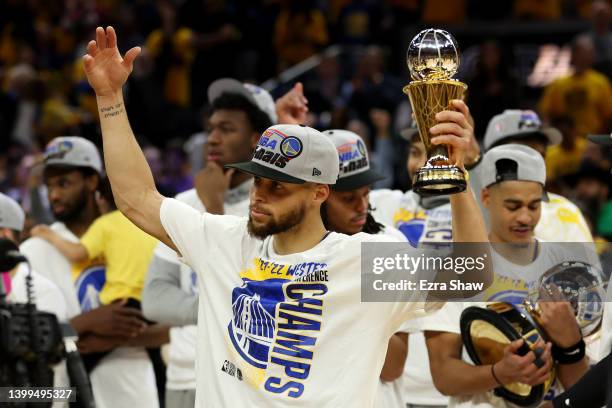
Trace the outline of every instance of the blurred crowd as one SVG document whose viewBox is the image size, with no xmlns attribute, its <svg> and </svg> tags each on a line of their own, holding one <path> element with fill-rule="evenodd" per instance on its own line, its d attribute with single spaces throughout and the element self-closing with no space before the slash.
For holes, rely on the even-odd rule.
<svg viewBox="0 0 612 408">
<path fill-rule="evenodd" d="M 228 77 L 259 84 L 314 56 L 316 65 L 270 90 L 278 98 L 300 80 L 309 103 L 308 125 L 321 129 L 344 128 L 360 134 L 374 153 L 375 161 L 391 167 L 393 176 L 380 186 L 407 190 L 411 185 L 404 168 L 408 142 L 401 134 L 410 126 L 410 106 L 401 89 L 410 79 L 404 62 L 406 45 L 417 31 L 426 26 L 449 27 L 465 52 L 459 76 L 469 87 L 467 102 L 475 119 L 476 137 L 482 142 L 489 119 L 509 108 L 532 109 L 564 135 L 562 144 L 549 147 L 546 157 L 548 188 L 569 198 L 581 207 L 596 236 L 612 237 L 609 151 L 587 141 L 586 134 L 609 133 L 612 129 L 612 92 L 610 84 L 612 55 L 611 4 L 603 0 L 546 1 L 510 0 L 491 2 L 479 0 L 361 0 L 299 1 L 277 0 L 236 1 L 224 0 L 0 0 L 0 190 L 19 201 L 27 211 L 32 207 L 30 190 L 41 187 L 40 153 L 51 139 L 63 135 L 79 135 L 100 144 L 96 100 L 85 78 L 80 60 L 96 26 L 112 23 L 119 34 L 121 51 L 136 45 L 144 46 L 125 90 L 127 107 L 134 131 L 139 138 L 160 190 L 169 196 L 192 188 L 194 176 L 202 167 L 201 143 L 206 139 L 207 111 L 206 88 L 216 78 Z M 570 21 L 576 29 L 563 32 L 557 45 L 568 46 L 572 70 L 543 87 L 531 87 L 517 69 L 515 48 L 506 46 L 507 37 L 478 34 L 478 29 L 492 22 L 522 27 L 532 22 L 551 28 Z M 376 150 L 380 139 L 391 139 L 394 149 Z M 340 46 L 340 52 L 329 52 L 331 44 Z"/>
</svg>

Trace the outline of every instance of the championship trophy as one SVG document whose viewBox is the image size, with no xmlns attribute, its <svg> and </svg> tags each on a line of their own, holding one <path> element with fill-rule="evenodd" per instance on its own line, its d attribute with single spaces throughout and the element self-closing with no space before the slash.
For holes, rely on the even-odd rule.
<svg viewBox="0 0 612 408">
<path fill-rule="evenodd" d="M 429 129 L 437 123 L 435 117 L 437 113 L 450 108 L 449 104 L 452 99 L 462 99 L 467 88 L 466 84 L 452 78 L 459 66 L 459 55 L 457 49 L 457 43 L 450 33 L 443 30 L 430 28 L 422 31 L 412 39 L 407 52 L 407 64 L 413 80 L 403 88 L 403 92 L 408 95 L 418 128 L 420 137 L 426 149 L 427 159 L 425 166 L 420 169 L 414 177 L 413 184 L 413 190 L 423 196 L 452 194 L 466 190 L 466 183 L 465 176 L 462 170 L 449 160 L 448 145 L 432 145 Z"/>
<path fill-rule="evenodd" d="M 539 323 L 539 309 L 536 302 L 549 301 L 553 297 L 543 296 L 554 291 L 571 304 L 583 337 L 590 335 L 598 328 L 602 320 L 605 297 L 605 277 L 601 269 L 582 262 L 564 262 L 547 270 L 540 278 L 537 286 L 520 305 L 503 302 L 490 303 L 485 307 L 472 306 L 465 309 L 462 314 L 460 324 L 463 342 L 470 357 L 475 364 L 480 365 L 494 364 L 502 359 L 505 347 L 513 341 L 523 338 L 524 342 L 517 354 L 524 355 L 533 350 L 537 357 L 534 363 L 539 367 L 545 363 L 539 357 L 542 351 L 534 346 L 539 340 L 548 341 L 546 333 Z M 556 377 L 554 368 L 543 384 L 532 386 L 521 383 L 505 384 L 495 389 L 494 394 L 516 405 L 525 407 L 538 405 Z"/>
</svg>

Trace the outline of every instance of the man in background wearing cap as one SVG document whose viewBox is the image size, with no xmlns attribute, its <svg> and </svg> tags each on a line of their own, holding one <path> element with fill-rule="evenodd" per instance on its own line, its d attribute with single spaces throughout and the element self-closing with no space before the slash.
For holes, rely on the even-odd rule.
<svg viewBox="0 0 612 408">
<path fill-rule="evenodd" d="M 543 126 L 539 118 L 535 112 L 522 110 L 507 110 L 502 113 L 493 117 L 487 127 L 484 140 L 484 150 L 487 151 L 496 146 L 510 144 L 526 145 L 536 150 L 545 158 L 547 147 L 557 145 L 562 141 L 562 134 L 556 129 Z M 548 193 L 549 200 L 542 203 L 540 221 L 536 227 L 535 233 L 536 237 L 552 242 L 592 242 L 593 238 L 588 226 L 579 208 L 566 198 L 556 194 Z M 482 173 L 478 165 L 473 173 L 472 184 L 474 191 L 479 191 L 482 186 L 480 180 Z"/>
<path fill-rule="evenodd" d="M 372 215 L 369 199 L 372 184 L 385 178 L 370 167 L 369 155 L 364 142 L 359 135 L 353 132 L 335 129 L 322 132 L 332 140 L 338 152 L 340 163 L 340 172 L 337 182 L 331 188 L 330 195 L 321 207 L 321 215 L 326 229 L 344 234 L 351 235 L 361 232 L 390 236 L 391 240 L 407 241 L 404 235 L 394 228 L 377 222 Z M 386 407 L 403 406 L 393 381 L 401 376 L 408 349 L 407 334 L 400 331 L 390 337 L 384 365 L 381 374 L 381 385 L 378 392 L 376 406 Z"/>
<path fill-rule="evenodd" d="M 494 283 L 482 295 L 483 302 L 498 301 L 520 305 L 539 278 L 549 268 L 571 259 L 575 254 L 568 253 L 567 248 L 559 245 L 542 243 L 535 237 L 534 230 L 539 220 L 541 204 L 546 193 L 544 189 L 546 172 L 544 161 L 537 151 L 526 146 L 516 145 L 503 145 L 491 149 L 484 156 L 481 163 L 483 189 L 481 193 L 481 199 L 488 213 L 490 224 L 489 239 L 493 246 L 492 256 L 495 273 Z M 542 384 L 552 368 L 551 345 L 538 344 L 545 349 L 541 358 L 546 364 L 539 369 L 534 363 L 535 356 L 533 352 L 521 357 L 516 353 L 523 340 L 514 341 L 505 348 L 503 358 L 493 365 L 475 366 L 462 360 L 462 342 L 459 323 L 462 309 L 476 304 L 469 302 L 448 302 L 438 313 L 418 320 L 426 336 L 433 379 L 437 388 L 443 393 L 450 396 L 449 407 L 495 406 L 504 407 L 508 405 L 500 398 L 492 394 L 492 390 L 500 385 L 518 382 L 531 385 Z M 542 311 L 540 324 L 558 347 L 572 350 L 571 354 L 577 359 L 557 366 L 557 379 L 564 385 L 572 384 L 588 364 L 584 351 L 584 343 L 569 302 L 539 302 Z M 558 380 L 547 398 L 554 396 L 560 389 Z"/>
<path fill-rule="evenodd" d="M 67 313 L 67 306 L 61 291 L 54 283 L 33 269 L 29 271 L 26 263 L 21 263 L 9 271 L 0 271 L 0 278 L 9 303 L 26 303 L 28 300 L 26 278 L 30 272 L 32 292 L 37 310 L 49 312 L 55 315 L 60 322 L 66 322 L 68 318 Z M 17 246 L 25 221 L 25 214 L 17 202 L 0 192 L 0 238 L 6 239 L 12 242 Z M 61 362 L 54 369 L 53 385 L 58 387 L 69 386 L 69 382 L 65 366 Z M 68 404 L 55 402 L 52 407 L 64 407 Z"/>
<path fill-rule="evenodd" d="M 114 29 L 97 27 L 95 40 L 89 43 L 83 60 L 87 77 L 97 96 L 108 172 L 119 209 L 138 226 L 180 253 L 183 259 L 196 270 L 200 282 L 199 319 L 205 319 L 207 327 L 200 326 L 198 337 L 203 346 L 198 351 L 196 405 L 202 406 L 345 406 L 354 404 L 373 405 L 377 380 L 371 366 L 381 369 L 389 336 L 408 318 L 423 311 L 420 302 L 364 304 L 360 300 L 360 277 L 354 271 L 359 268 L 361 241 L 378 241 L 375 236 L 364 234 L 349 236 L 325 231 L 319 209 L 329 194 L 329 186 L 336 182 L 339 169 L 338 154 L 332 142 L 314 129 L 295 125 L 279 125 L 269 128 L 262 134 L 251 161 L 230 166 L 256 175 L 250 195 L 250 219 L 201 213 L 178 200 L 163 197 L 157 192 L 151 172 L 130 128 L 122 97 L 122 87 L 140 50 L 134 47 L 121 58 Z M 470 192 L 451 196 L 452 210 L 460 214 L 454 226 L 455 238 L 462 241 L 483 242 L 486 238 L 483 222 Z M 462 131 L 434 139 L 452 145 L 457 163 L 462 167 L 468 135 Z M 480 278 L 487 283 L 490 277 L 487 271 Z"/>
<path fill-rule="evenodd" d="M 202 212 L 243 216 L 248 215 L 249 191 L 252 185 L 252 178 L 246 174 L 222 168 L 226 164 L 249 160 L 261 133 L 277 121 L 276 107 L 270 94 L 265 90 L 254 85 L 241 83 L 233 79 L 225 78 L 213 82 L 207 91 L 212 112 L 208 122 L 207 142 L 202 153 L 205 157 L 206 167 L 197 174 L 195 181 L 195 188 L 177 195 L 177 199 Z M 166 407 L 193 407 L 195 403 L 196 373 L 195 366 L 196 356 L 198 288 L 197 275 L 193 269 L 180 262 L 175 252 L 163 243 L 159 243 L 148 272 L 147 281 L 143 295 L 143 310 L 148 319 L 172 326 L 167 368 L 166 397 Z M 281 111 L 283 119 L 288 120 L 291 112 Z"/>
<path fill-rule="evenodd" d="M 105 282 L 104 260 L 98 259 L 80 264 L 73 264 L 44 239 L 34 237 L 27 240 L 21 245 L 21 250 L 28 258 L 34 268 L 55 283 L 61 290 L 67 305 L 67 316 L 79 336 L 78 346 L 81 352 L 96 352 L 105 351 L 115 348 L 117 337 L 129 339 L 141 333 L 145 329 L 140 312 L 121 303 L 99 306 L 98 295 Z M 77 242 L 90 226 L 100 215 L 95 198 L 102 170 L 102 162 L 97 149 L 93 143 L 81 137 L 60 137 L 51 141 L 45 151 L 44 178 L 52 211 L 57 221 L 49 227 L 68 241 Z M 134 407 L 154 407 L 158 405 L 155 378 L 151 362 L 144 348 L 125 347 L 117 349 L 100 361 L 90 374 L 93 391 L 98 407 L 111 407 L 127 403 Z"/>
</svg>

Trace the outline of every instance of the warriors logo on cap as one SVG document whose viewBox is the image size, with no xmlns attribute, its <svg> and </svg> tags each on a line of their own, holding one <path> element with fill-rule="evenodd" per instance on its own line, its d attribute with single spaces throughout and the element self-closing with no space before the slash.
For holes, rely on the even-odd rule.
<svg viewBox="0 0 612 408">
<path fill-rule="evenodd" d="M 226 166 L 237 169 L 261 177 L 287 183 L 299 183 L 309 182 L 325 184 L 334 184 L 338 177 L 339 162 L 337 152 L 334 145 L 330 140 L 315 129 L 300 125 L 277 125 L 266 129 L 260 138 L 250 162 L 230 164 Z"/>
<path fill-rule="evenodd" d="M 55 158 L 63 159 L 65 155 L 73 149 L 73 145 L 72 141 L 66 140 L 62 140 L 56 143 L 51 144 L 45 149 L 44 156 L 45 160 Z"/>
<path fill-rule="evenodd" d="M 286 157 L 290 159 L 297 157 L 301 153 L 303 149 L 302 143 L 297 137 L 290 136 L 281 141 L 280 148 L 282 154 Z"/>
</svg>

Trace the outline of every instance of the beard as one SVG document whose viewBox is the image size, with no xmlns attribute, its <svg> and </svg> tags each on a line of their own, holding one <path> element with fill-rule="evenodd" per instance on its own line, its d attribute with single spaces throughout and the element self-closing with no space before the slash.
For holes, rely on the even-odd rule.
<svg viewBox="0 0 612 408">
<path fill-rule="evenodd" d="M 281 216 L 277 219 L 271 217 L 270 221 L 262 225 L 255 225 L 252 220 L 251 216 L 249 214 L 248 227 L 249 235 L 259 239 L 264 239 L 268 236 L 285 232 L 290 230 L 300 223 L 303 219 L 306 212 L 306 206 L 302 203 L 299 207 Z"/>
<path fill-rule="evenodd" d="M 83 191 L 77 196 L 76 200 L 69 205 L 66 204 L 63 212 L 59 213 L 53 212 L 54 217 L 59 221 L 66 223 L 74 220 L 78 218 L 87 205 L 88 197 L 87 193 L 84 188 Z"/>
</svg>

